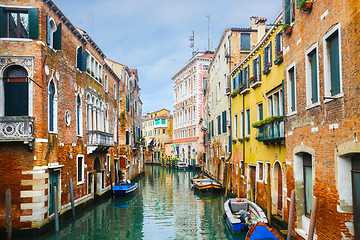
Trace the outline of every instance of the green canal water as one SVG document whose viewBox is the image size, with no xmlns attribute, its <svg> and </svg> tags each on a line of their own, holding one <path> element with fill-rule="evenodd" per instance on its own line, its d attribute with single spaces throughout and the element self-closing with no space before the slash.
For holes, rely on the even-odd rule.
<svg viewBox="0 0 360 240">
<path fill-rule="evenodd" d="M 102 239 L 179 239 L 244 239 L 245 236 L 233 235 L 223 219 L 223 205 L 225 198 L 223 194 L 213 195 L 203 195 L 198 193 L 191 189 L 190 179 L 196 174 L 195 171 L 180 171 L 172 169 L 163 168 L 159 166 L 146 165 L 145 174 L 139 181 L 139 191 L 130 197 L 125 198 L 111 197 L 103 198 L 90 207 L 84 210 L 76 215 L 76 220 L 69 219 L 60 223 L 60 230 L 57 234 L 54 230 L 48 232 L 42 236 L 28 239 L 35 239 L 39 240 L 48 239 L 59 239 L 63 240 L 74 239 L 91 239 L 95 240 Z"/>
</svg>

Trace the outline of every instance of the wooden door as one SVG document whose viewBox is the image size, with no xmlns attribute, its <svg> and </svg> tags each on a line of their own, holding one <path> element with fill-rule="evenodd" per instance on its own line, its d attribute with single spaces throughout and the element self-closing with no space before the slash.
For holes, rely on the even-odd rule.
<svg viewBox="0 0 360 240">
<path fill-rule="evenodd" d="M 53 171 L 49 173 L 49 208 L 49 215 L 53 214 L 55 211 L 55 201 L 56 199 L 54 191 L 54 186 L 58 187 L 58 171 Z"/>
<path fill-rule="evenodd" d="M 278 210 L 277 208 L 278 214 L 282 215 L 280 214 L 282 214 L 282 191 L 283 193 L 282 188 L 282 173 L 281 169 L 280 164 L 277 163 L 278 171 Z"/>
</svg>

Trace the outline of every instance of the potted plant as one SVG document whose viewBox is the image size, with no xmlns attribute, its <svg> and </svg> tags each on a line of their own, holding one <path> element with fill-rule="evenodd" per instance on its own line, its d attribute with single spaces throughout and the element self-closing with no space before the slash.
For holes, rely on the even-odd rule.
<svg viewBox="0 0 360 240">
<path fill-rule="evenodd" d="M 282 63 L 283 61 L 283 51 L 279 51 L 277 54 L 276 58 L 274 62 L 275 65 L 278 65 Z"/>
<path fill-rule="evenodd" d="M 254 76 L 250 78 L 249 81 L 250 82 L 256 82 L 256 77 Z"/>
<path fill-rule="evenodd" d="M 313 2 L 311 1 L 313 0 L 302 0 L 299 4 L 299 9 L 303 11 L 304 12 L 309 12 L 311 10 Z"/>
<path fill-rule="evenodd" d="M 87 68 L 87 73 L 91 74 L 90 73 L 90 68 Z"/>
<path fill-rule="evenodd" d="M 94 73 L 95 72 L 91 71 L 91 76 L 94 77 Z"/>
<path fill-rule="evenodd" d="M 237 89 L 233 90 L 233 91 L 230 95 L 230 97 L 234 98 L 237 94 L 239 94 L 240 91 L 238 87 Z"/>
<path fill-rule="evenodd" d="M 263 71 L 264 76 L 265 75 L 269 74 L 271 66 L 271 63 L 269 62 Z"/>
<path fill-rule="evenodd" d="M 290 35 L 292 30 L 292 27 L 288 24 L 284 24 L 282 28 L 282 30 L 286 35 Z"/>
</svg>

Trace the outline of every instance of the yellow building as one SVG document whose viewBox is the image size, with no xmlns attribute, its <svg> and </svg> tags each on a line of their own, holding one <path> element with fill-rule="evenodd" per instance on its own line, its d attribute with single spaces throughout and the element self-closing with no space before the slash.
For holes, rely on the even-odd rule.
<svg viewBox="0 0 360 240">
<path fill-rule="evenodd" d="M 147 163 L 161 163 L 161 158 L 166 156 L 165 153 L 165 143 L 166 143 L 172 140 L 173 126 L 173 117 L 168 109 L 162 109 L 154 112 L 148 113 L 144 116 L 142 120 L 143 128 L 142 127 L 143 134 L 146 144 L 145 158 Z"/>
<path fill-rule="evenodd" d="M 272 214 L 283 214 L 283 205 L 286 189 L 285 169 L 285 134 L 283 117 L 284 113 L 284 71 L 282 62 L 283 58 L 281 14 L 250 54 L 232 71 L 232 91 L 230 95 L 231 102 L 233 155 L 231 164 L 233 173 L 231 177 L 232 190 L 240 196 L 246 197 L 267 209 L 267 192 L 271 191 Z"/>
</svg>

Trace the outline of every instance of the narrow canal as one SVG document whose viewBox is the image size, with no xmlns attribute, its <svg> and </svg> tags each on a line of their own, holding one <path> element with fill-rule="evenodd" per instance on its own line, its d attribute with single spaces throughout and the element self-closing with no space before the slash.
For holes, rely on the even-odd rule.
<svg viewBox="0 0 360 240">
<path fill-rule="evenodd" d="M 236 236 L 232 235 L 223 218 L 223 205 L 225 198 L 223 194 L 211 195 L 203 195 L 198 193 L 191 189 L 190 179 L 196 174 L 194 171 L 181 171 L 163 168 L 159 166 L 155 166 L 147 165 L 144 176 L 139 181 L 139 191 L 132 196 L 127 198 L 118 198 L 110 197 L 102 199 L 89 208 L 84 210 L 76 216 L 76 221 L 70 219 L 60 223 L 60 230 L 57 234 L 53 231 L 47 233 L 41 237 L 29 238 L 30 239 L 92 239 L 96 240 L 101 239 L 209 239 L 244 239 L 244 236 Z"/>
</svg>

